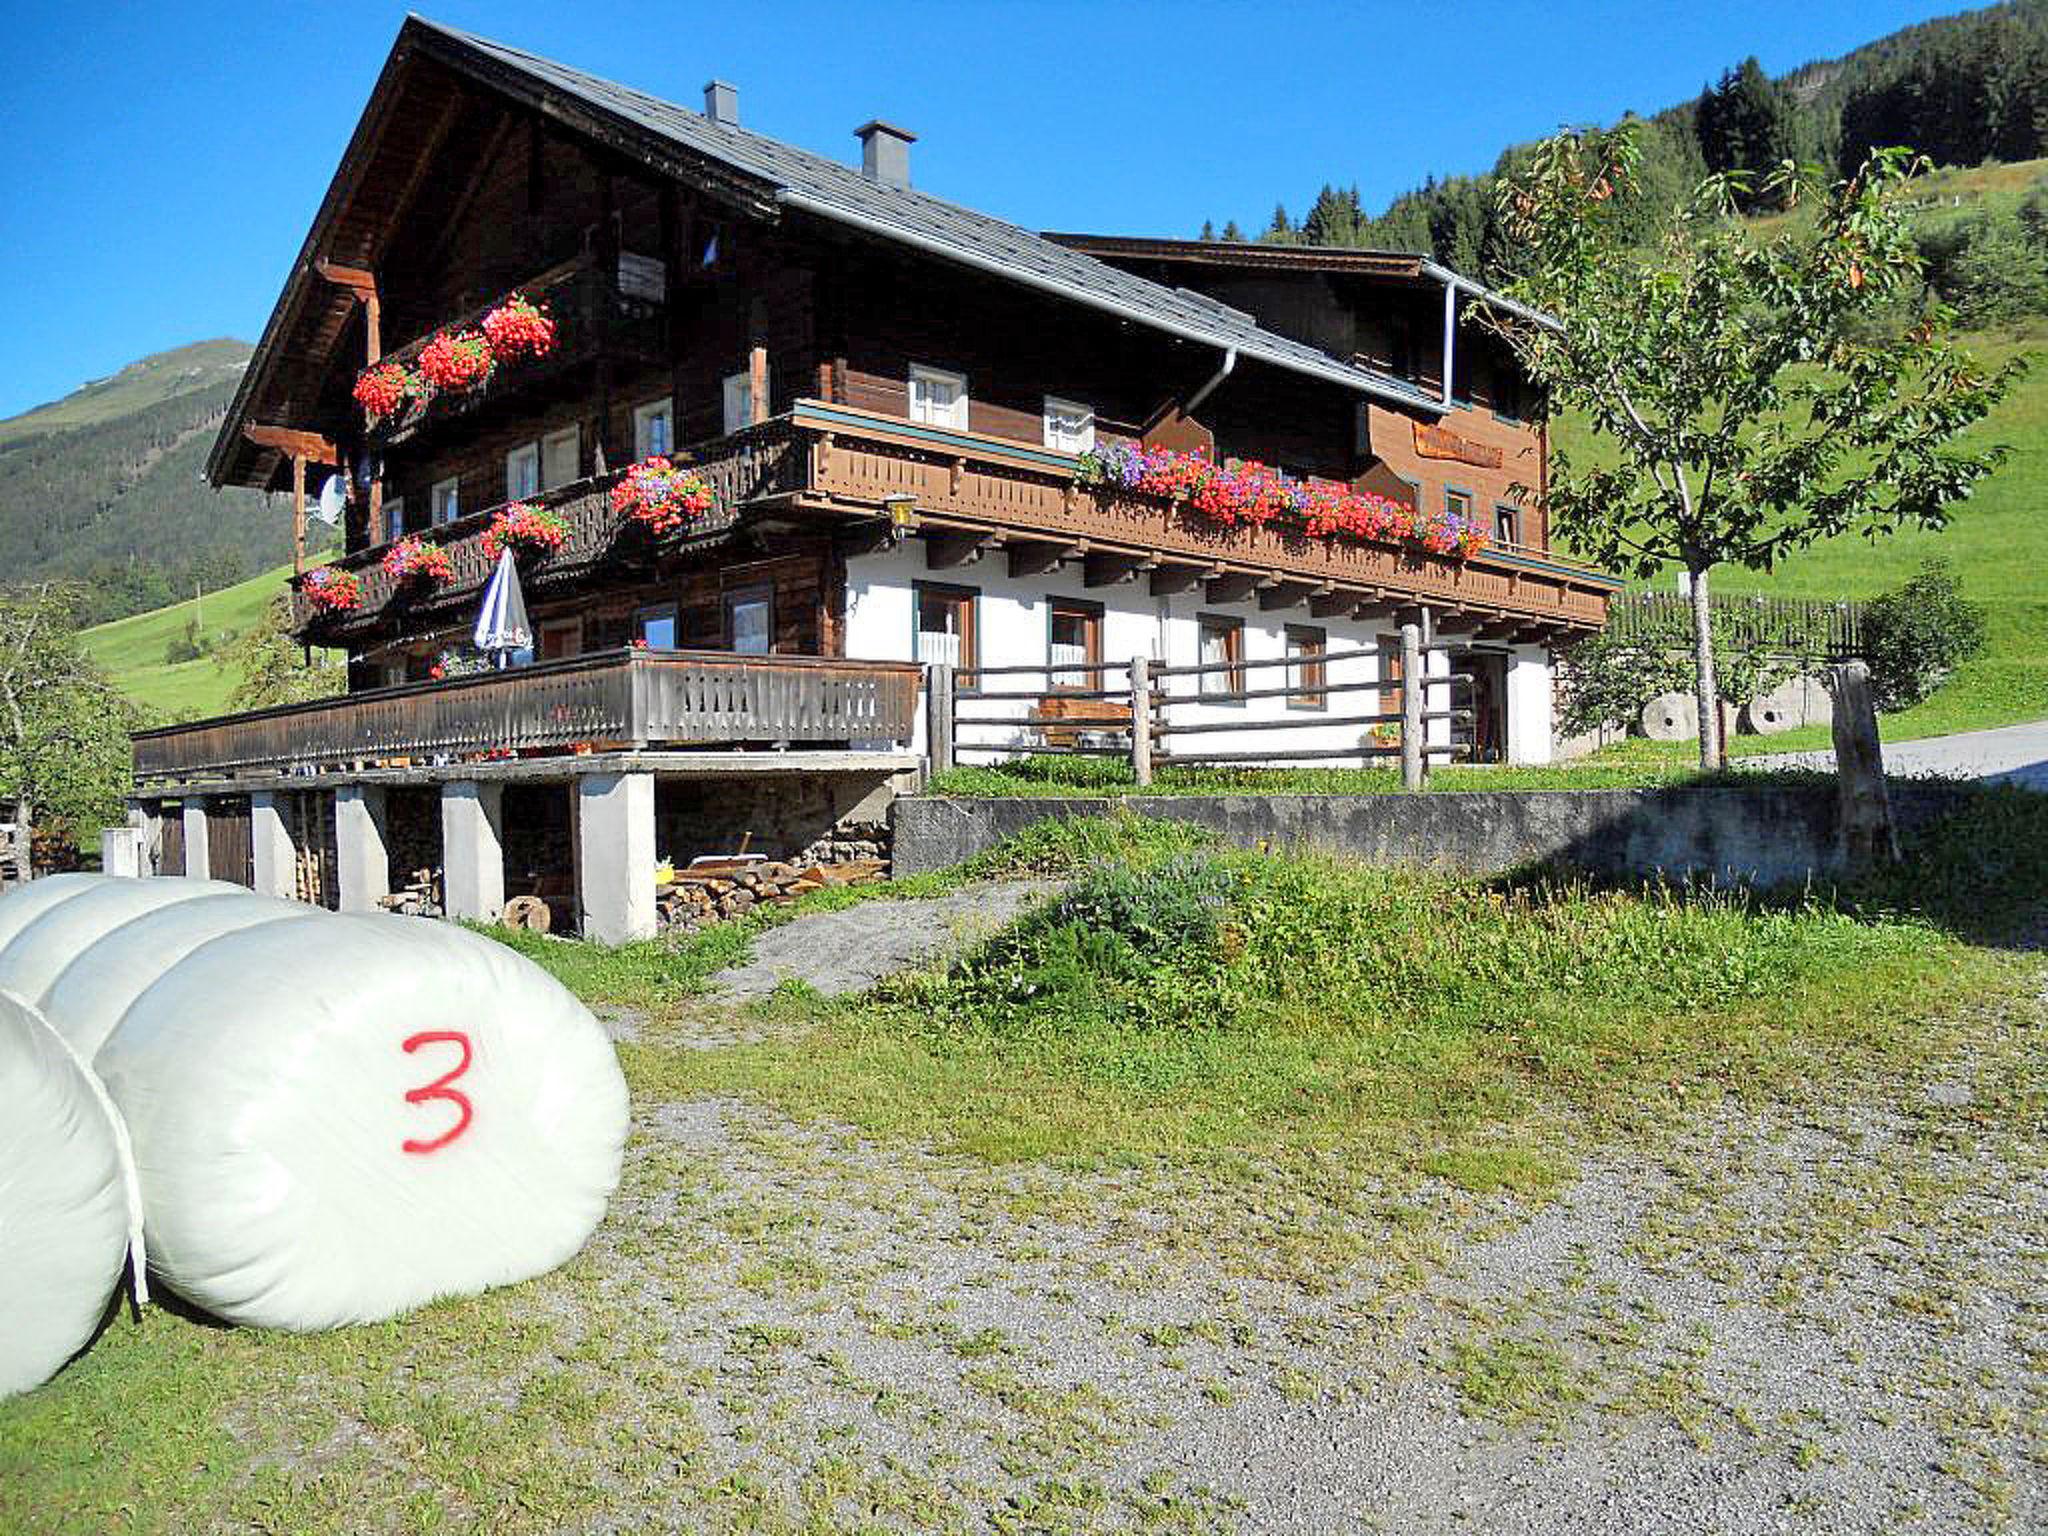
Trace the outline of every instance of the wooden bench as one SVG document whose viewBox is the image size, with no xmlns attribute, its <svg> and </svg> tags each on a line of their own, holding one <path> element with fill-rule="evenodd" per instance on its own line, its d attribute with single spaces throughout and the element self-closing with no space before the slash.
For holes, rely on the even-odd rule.
<svg viewBox="0 0 2048 1536">
<path fill-rule="evenodd" d="M 1055 692 L 1041 697 L 1034 706 L 1034 716 L 1041 738 L 1049 746 L 1072 746 L 1078 744 L 1082 736 L 1089 733 L 1113 733 L 1128 737 L 1131 730 L 1131 709 L 1129 701 L 1081 697 Z"/>
</svg>

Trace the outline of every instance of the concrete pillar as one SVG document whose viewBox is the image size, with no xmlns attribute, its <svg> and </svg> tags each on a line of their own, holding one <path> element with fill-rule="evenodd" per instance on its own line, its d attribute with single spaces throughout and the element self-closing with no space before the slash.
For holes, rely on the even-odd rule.
<svg viewBox="0 0 2048 1536">
<path fill-rule="evenodd" d="M 501 784 L 478 782 L 449 782 L 442 787 L 441 806 L 445 907 L 448 917 L 490 922 L 498 919 L 505 901 Z"/>
<path fill-rule="evenodd" d="M 142 860 L 142 837 L 139 830 L 131 826 L 105 827 L 101 835 L 101 870 L 105 875 L 132 878 L 138 877 L 143 873 Z"/>
<path fill-rule="evenodd" d="M 251 825 L 253 888 L 256 894 L 295 900 L 298 894 L 297 853 L 285 814 L 285 794 L 274 791 L 262 791 L 251 794 Z"/>
<path fill-rule="evenodd" d="M 389 895 L 389 860 L 385 831 L 385 790 L 375 785 L 351 784 L 336 789 L 336 833 L 338 905 L 342 912 L 377 911 L 380 898 Z"/>
<path fill-rule="evenodd" d="M 187 877 L 203 879 L 210 877 L 209 839 L 209 826 L 206 812 L 207 796 L 189 796 L 184 799 L 182 814 L 184 834 L 184 872 Z"/>
<path fill-rule="evenodd" d="M 138 843 L 139 874 L 146 877 L 158 875 L 161 871 L 162 841 L 161 803 L 156 801 L 130 803 L 126 816 L 127 825 L 136 832 Z"/>
<path fill-rule="evenodd" d="M 655 874 L 654 777 L 648 772 L 586 774 L 577 779 L 576 856 L 584 937 L 611 944 L 653 937 L 657 930 Z"/>
</svg>

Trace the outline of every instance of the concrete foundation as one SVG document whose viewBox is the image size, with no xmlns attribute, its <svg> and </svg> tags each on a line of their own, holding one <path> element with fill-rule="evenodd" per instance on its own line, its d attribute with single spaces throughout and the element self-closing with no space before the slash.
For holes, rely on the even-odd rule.
<svg viewBox="0 0 2048 1536">
<path fill-rule="evenodd" d="M 1693 878 L 1768 887 L 1829 875 L 1841 868 L 1835 788 L 1764 785 L 1753 788 L 1464 792 L 1351 796 L 1163 796 L 1110 799 L 901 799 L 895 805 L 894 874 L 900 877 L 942 868 L 972 857 L 1038 821 L 1131 814 L 1205 825 L 1226 845 L 1314 848 L 1370 861 L 1435 866 L 1468 873 L 1495 873 L 1551 862 L 1610 877 Z M 1965 790 L 1933 784 L 1893 787 L 1893 811 L 1903 833 L 1951 811 Z"/>
<path fill-rule="evenodd" d="M 257 894 L 293 900 L 298 896 L 297 853 L 280 794 L 276 792 L 256 792 L 250 796 L 250 826 L 254 890 Z"/>
<path fill-rule="evenodd" d="M 209 830 L 205 796 L 186 797 L 182 805 L 182 817 L 184 844 L 184 873 L 187 877 L 204 879 L 210 877 Z"/>
<path fill-rule="evenodd" d="M 449 917 L 482 921 L 496 921 L 505 903 L 505 866 L 503 842 L 503 785 L 494 783 L 452 782 L 441 787 L 442 862 L 445 910 Z"/>
<path fill-rule="evenodd" d="M 390 894 L 388 849 L 386 840 L 384 791 L 380 786 L 357 784 L 340 786 L 335 793 L 336 848 L 339 910 L 346 912 L 376 911 L 381 898 Z"/>
<path fill-rule="evenodd" d="M 576 859 L 583 937 L 612 944 L 653 937 L 657 931 L 656 889 L 655 778 L 650 772 L 627 772 L 612 774 L 589 774 L 577 779 Z"/>
</svg>

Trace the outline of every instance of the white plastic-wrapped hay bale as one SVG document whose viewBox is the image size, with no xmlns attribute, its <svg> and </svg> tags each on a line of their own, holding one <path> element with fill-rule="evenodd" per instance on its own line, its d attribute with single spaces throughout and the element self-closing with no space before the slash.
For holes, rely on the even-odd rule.
<svg viewBox="0 0 2048 1536">
<path fill-rule="evenodd" d="M 0 993 L 0 1398 L 33 1388 L 46 1380 L 87 1343 L 106 1312 L 124 1267 L 137 1214 L 118 1116 L 88 1069 L 32 1008 Z"/>
<path fill-rule="evenodd" d="M 94 1061 L 127 1122 L 135 1149 L 153 1271 L 182 1295 L 228 1321 L 304 1331 L 384 1318 L 437 1298 L 529 1278 L 563 1263 L 589 1238 L 617 1181 L 628 1117 L 625 1084 L 607 1039 L 588 1011 L 539 968 L 500 945 L 457 928 L 380 915 L 310 914 L 306 920 L 247 924 L 247 898 L 218 908 L 225 932 L 197 945 L 181 932 L 176 958 L 134 996 Z M 116 931 L 72 960 L 58 994 L 102 959 L 131 973 L 140 958 Z"/>
</svg>

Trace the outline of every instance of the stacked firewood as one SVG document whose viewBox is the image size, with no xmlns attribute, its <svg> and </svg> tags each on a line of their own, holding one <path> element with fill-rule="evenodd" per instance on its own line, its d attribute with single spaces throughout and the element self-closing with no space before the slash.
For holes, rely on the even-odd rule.
<svg viewBox="0 0 2048 1536">
<path fill-rule="evenodd" d="M 401 915 L 435 917 L 442 916 L 445 911 L 441 870 L 435 867 L 417 869 L 407 882 L 379 900 L 380 907 Z"/>
<path fill-rule="evenodd" d="M 677 871 L 657 887 L 657 911 L 662 928 L 692 931 L 712 922 L 740 917 L 757 906 L 790 902 L 809 892 L 835 885 L 850 885 L 883 878 L 888 868 L 883 860 L 867 860 L 804 865 L 775 861 L 722 860 L 699 863 Z"/>
</svg>

